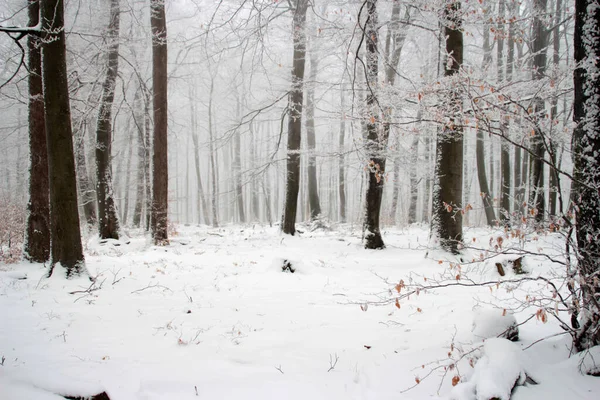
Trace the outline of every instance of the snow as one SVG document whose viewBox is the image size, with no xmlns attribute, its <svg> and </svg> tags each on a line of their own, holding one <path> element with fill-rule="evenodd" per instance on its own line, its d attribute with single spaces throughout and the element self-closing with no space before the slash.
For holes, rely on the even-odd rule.
<svg viewBox="0 0 600 400">
<path fill-rule="evenodd" d="M 475 338 L 481 340 L 497 337 L 504 334 L 505 335 L 510 331 L 512 327 L 516 326 L 517 322 L 512 312 L 500 309 L 477 309 L 475 312 L 472 331 Z"/>
<path fill-rule="evenodd" d="M 526 374 L 522 360 L 522 353 L 519 347 L 506 339 L 500 338 L 492 338 L 485 341 L 483 348 L 483 355 L 476 364 L 474 374 L 468 382 L 457 385 L 451 398 L 465 400 L 469 399 L 478 400 L 487 400 L 495 398 L 502 400 L 509 400 L 511 395 L 511 391 L 516 384 L 521 385 L 526 382 Z"/>
<path fill-rule="evenodd" d="M 444 272 L 448 265 L 439 263 L 441 252 L 425 259 L 428 231 L 419 227 L 384 231 L 385 251 L 363 250 L 360 230 L 347 225 L 306 233 L 293 237 L 280 234 L 276 228 L 231 226 L 220 228 L 178 226 L 170 246 L 156 247 L 139 231 L 129 231 L 128 243 L 103 243 L 92 237 L 85 241 L 86 265 L 95 282 L 84 277 L 68 280 L 61 276 L 45 278 L 45 268 L 38 264 L 3 265 L 0 269 L 0 357 L 6 357 L 0 369 L 0 399 L 59 399 L 55 394 L 89 395 L 105 391 L 113 399 L 315 399 L 420 399 L 454 395 L 463 385 L 453 388 L 442 367 L 453 361 L 460 370 L 461 382 L 483 381 L 486 372 L 471 368 L 467 358 L 456 359 L 482 343 L 471 333 L 474 311 L 485 301 L 501 306 L 531 289 L 526 285 L 506 291 L 486 288 L 451 288 L 421 294 L 402 301 L 401 308 L 380 300 L 390 298 L 389 282 L 397 282 L 413 273 L 431 277 Z M 496 371 L 504 373 L 506 382 L 526 370 L 540 385 L 519 387 L 513 399 L 596 398 L 600 390 L 600 380 L 582 374 L 568 356 L 568 337 L 551 338 L 522 351 L 537 340 L 561 331 L 552 318 L 545 324 L 535 318 L 520 327 L 520 341 L 505 349 L 498 339 L 487 339 L 483 347 Z M 531 273 L 548 272 L 552 267 L 544 257 L 527 260 Z M 462 274 L 471 273 L 471 279 L 490 279 L 494 271 L 464 267 Z M 534 242 L 537 247 L 560 248 L 552 237 Z M 514 312 L 517 322 L 525 321 L 535 309 Z M 282 273 L 283 260 L 291 260 L 296 273 Z M 491 235 L 487 230 L 472 230 L 467 237 Z M 480 392 L 491 393 L 494 386 L 486 384 Z"/>
</svg>

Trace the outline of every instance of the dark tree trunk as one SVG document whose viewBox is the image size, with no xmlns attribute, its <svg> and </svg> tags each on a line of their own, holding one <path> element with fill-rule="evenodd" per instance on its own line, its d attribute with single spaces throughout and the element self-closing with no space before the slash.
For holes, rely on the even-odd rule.
<svg viewBox="0 0 600 400">
<path fill-rule="evenodd" d="M 463 146 L 463 135 L 460 118 L 461 114 L 461 96 L 457 85 L 449 82 L 452 86 L 447 101 L 449 108 L 449 120 L 438 134 L 436 147 L 437 153 L 435 183 L 433 197 L 433 211 L 432 234 L 437 235 L 441 246 L 445 250 L 455 254 L 459 252 L 462 241 L 462 212 Z M 444 9 L 447 24 L 444 29 L 446 38 L 446 50 L 448 57 L 444 74 L 450 81 L 453 76 L 458 74 L 463 61 L 463 38 L 461 29 L 460 2 L 449 0 Z"/>
<path fill-rule="evenodd" d="M 496 219 L 493 207 L 493 199 L 491 198 L 486 176 L 485 166 L 484 145 L 484 134 L 483 130 L 478 128 L 477 131 L 476 156 L 477 164 L 477 173 L 480 190 L 480 194 L 484 205 L 484 209 L 486 217 L 487 226 L 495 226 Z"/>
<path fill-rule="evenodd" d="M 28 49 L 28 63 L 29 73 L 28 77 L 29 93 L 29 132 L 30 162 L 29 201 L 27 205 L 27 222 L 24 253 L 25 258 L 33 262 L 47 262 L 50 256 L 50 228 L 49 193 L 48 158 L 46 141 L 41 62 L 41 42 L 37 36 L 29 34 L 27 43 Z M 29 26 L 36 26 L 39 20 L 39 0 L 28 0 Z"/>
<path fill-rule="evenodd" d="M 151 16 L 150 21 L 152 33 L 152 48 L 153 60 L 152 69 L 154 125 L 152 206 L 152 233 L 155 245 L 165 245 L 169 243 L 168 238 L 168 154 L 167 126 L 168 122 L 167 105 L 167 38 L 165 8 L 164 0 L 152 0 L 151 5 Z"/>
<path fill-rule="evenodd" d="M 582 308 L 586 311 L 581 313 L 582 318 L 579 330 L 574 341 L 575 348 L 581 351 L 600 344 L 600 307 L 598 300 L 600 293 L 600 285 L 598 279 L 600 268 L 600 175 L 600 113 L 600 78 L 597 61 L 600 57 L 600 9 L 594 0 L 575 0 L 575 14 L 574 49 L 577 68 L 574 74 L 574 120 L 576 127 L 573 133 L 574 167 L 575 180 L 573 184 L 575 195 L 578 270 L 580 275 L 579 284 L 582 290 Z"/>
<path fill-rule="evenodd" d="M 119 17 L 120 13 L 118 0 L 111 0 L 110 19 L 107 38 L 109 44 L 108 51 L 107 73 L 103 86 L 103 93 L 97 122 L 96 139 L 96 162 L 97 182 L 96 187 L 98 207 L 99 236 L 103 239 L 119 239 L 119 225 L 114 198 L 112 180 L 111 152 L 112 136 L 112 107 L 118 72 L 119 46 Z"/>
<path fill-rule="evenodd" d="M 306 92 L 306 132 L 308 155 L 308 192 L 310 211 L 310 216 L 311 220 L 318 219 L 321 213 L 321 209 L 318 190 L 316 160 L 315 147 L 316 149 L 315 136 L 315 128 L 314 113 L 315 89 L 317 76 L 318 60 L 314 44 L 311 49 L 309 82 L 305 84 Z"/>
<path fill-rule="evenodd" d="M 57 262 L 65 269 L 67 278 L 86 273 L 80 233 L 77 197 L 76 177 L 67 75 L 64 24 L 64 5 L 62 0 L 46 0 L 42 3 L 42 27 L 45 32 L 51 32 L 43 47 L 43 69 L 45 121 L 48 155 L 50 206 L 51 259 L 50 276 Z"/>
<path fill-rule="evenodd" d="M 300 179 L 300 154 L 303 93 L 306 47 L 306 41 L 305 26 L 308 0 L 297 0 L 293 23 L 293 48 L 292 87 L 289 94 L 288 105 L 288 129 L 286 185 L 284 211 L 281 227 L 283 233 L 294 235 L 297 210 Z"/>
<path fill-rule="evenodd" d="M 487 225 L 490 226 L 494 226 L 496 222 L 496 218 L 493 205 L 493 200 L 488 183 L 485 166 L 484 135 L 483 129 L 479 127 L 477 129 L 476 154 L 477 174 L 481 197 L 483 202 Z M 482 64 L 482 69 L 485 74 L 492 61 L 489 28 L 490 30 L 490 24 L 484 24 L 483 39 L 483 46 L 484 56 Z M 493 173 L 493 169 L 489 170 L 491 176 Z"/>
<path fill-rule="evenodd" d="M 500 172 L 500 203 L 499 216 L 500 220 L 504 225 L 508 225 L 510 218 L 510 196 L 511 188 L 509 142 L 501 137 Z M 499 1 L 499 9 L 498 16 L 500 22 L 498 28 L 500 34 L 498 39 L 497 56 L 498 75 L 497 78 L 499 85 L 504 79 L 503 73 L 504 47 L 503 31 L 505 28 L 505 20 L 507 19 L 505 15 L 506 7 L 505 0 Z M 501 118 L 500 127 L 502 136 L 508 137 L 509 133 L 509 124 L 507 118 Z M 512 42 L 508 41 L 509 52 L 514 46 Z M 507 76 L 509 66 L 507 64 Z"/>
<path fill-rule="evenodd" d="M 551 164 L 550 171 L 549 211 L 549 215 L 551 218 L 557 215 L 558 192 L 560 184 L 559 179 L 559 175 L 557 171 L 559 167 L 558 162 L 555 136 L 556 135 L 551 135 L 549 144 L 550 148 L 550 160 Z M 558 68 L 560 60 L 560 22 L 562 18 L 562 0 L 556 0 L 555 9 L 553 35 L 553 63 L 555 71 Z M 554 127 L 554 122 L 557 118 L 558 110 L 558 96 L 553 96 L 551 100 L 551 120 Z M 556 132 L 552 131 L 553 134 Z"/>
<path fill-rule="evenodd" d="M 385 177 L 385 151 L 387 144 L 387 137 L 388 129 L 382 129 L 379 106 L 377 100 L 378 74 L 378 39 L 377 0 L 367 0 L 367 20 L 365 24 L 366 64 L 366 82 L 367 86 L 366 107 L 368 119 L 366 126 L 366 152 L 369 159 L 367 167 L 368 178 L 365 202 L 365 212 L 363 225 L 364 237 L 364 245 L 366 249 L 381 249 L 385 248 L 380 229 L 380 213 Z"/>
<path fill-rule="evenodd" d="M 536 222 L 542 222 L 545 216 L 545 195 L 544 172 L 544 165 L 545 147 L 543 141 L 542 132 L 536 127 L 532 138 L 531 149 L 534 156 L 531 160 L 531 172 L 530 185 L 529 206 L 536 211 Z M 543 19 L 547 6 L 547 0 L 534 0 L 533 39 L 532 52 L 534 53 L 533 64 L 533 78 L 537 80 L 543 79 L 545 74 L 547 57 L 548 37 L 547 31 L 544 25 Z M 542 98 L 537 97 L 533 100 L 535 117 L 536 121 L 544 117 L 545 111 L 545 103 Z"/>
</svg>

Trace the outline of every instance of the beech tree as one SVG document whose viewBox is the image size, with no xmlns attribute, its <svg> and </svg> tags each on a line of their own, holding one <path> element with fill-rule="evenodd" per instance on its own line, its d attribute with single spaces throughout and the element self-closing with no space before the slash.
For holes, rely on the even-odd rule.
<svg viewBox="0 0 600 400">
<path fill-rule="evenodd" d="M 151 219 L 152 233 L 155 245 L 168 245 L 168 172 L 167 129 L 167 37 L 165 7 L 164 0 L 151 0 L 151 6 L 150 21 L 152 33 L 152 70 L 154 130 L 153 153 L 152 217 Z"/>
<path fill-rule="evenodd" d="M 573 182 L 577 244 L 577 258 L 582 296 L 579 330 L 574 342 L 576 349 L 580 351 L 600 344 L 600 284 L 597 277 L 600 272 L 600 156 L 600 82 L 599 63 L 600 57 L 600 5 L 595 0 L 575 0 L 575 11 L 574 54 L 576 65 L 574 73 L 574 113 L 573 118 L 576 125 L 573 134 L 574 174 L 575 178 Z"/>
<path fill-rule="evenodd" d="M 436 148 L 436 167 L 434 179 L 431 236 L 438 239 L 443 250 L 457 254 L 462 241 L 462 212 L 463 154 L 462 107 L 462 98 L 458 86 L 452 82 L 452 78 L 458 75 L 463 61 L 463 37 L 461 29 L 462 22 L 460 14 L 461 5 L 459 1 L 447 0 L 444 7 L 444 34 L 446 38 L 446 47 L 447 59 L 445 63 L 444 75 L 448 80 L 447 97 L 443 100 L 448 107 L 443 128 L 438 132 Z"/>
<path fill-rule="evenodd" d="M 101 103 L 97 121 L 96 140 L 96 161 L 99 234 L 102 239 L 119 239 L 119 227 L 112 185 L 112 162 L 111 157 L 112 135 L 112 109 L 118 72 L 119 48 L 119 0 L 111 0 L 110 13 L 110 20 L 107 34 L 108 48 L 106 77 L 104 83 Z"/>
<path fill-rule="evenodd" d="M 385 165 L 386 161 L 384 152 L 387 144 L 387 130 L 382 131 L 379 106 L 377 99 L 378 73 L 378 41 L 377 0 L 366 0 L 367 17 L 363 29 L 366 48 L 366 67 L 365 76 L 367 84 L 366 107 L 367 112 L 366 133 L 366 152 L 369 160 L 367 165 L 368 179 L 366 196 L 365 200 L 366 204 L 363 226 L 364 236 L 364 246 L 368 249 L 381 249 L 385 247 L 380 230 L 380 213 L 385 175 Z"/>
<path fill-rule="evenodd" d="M 287 165 L 284 211 L 281 228 L 284 233 L 294 235 L 296 231 L 295 226 L 296 215 L 298 206 L 298 196 L 300 180 L 300 153 L 303 99 L 303 92 L 306 50 L 306 35 L 305 30 L 306 14 L 308 6 L 308 0 L 296 0 L 293 19 L 293 49 L 292 85 L 288 99 L 288 122 Z"/>
<path fill-rule="evenodd" d="M 42 28 L 46 35 L 42 51 L 42 69 L 44 88 L 45 126 L 47 138 L 50 203 L 51 261 L 49 276 L 53 273 L 55 265 L 59 263 L 65 269 L 67 278 L 86 273 L 80 232 L 75 168 L 67 75 L 64 23 L 64 0 L 46 0 L 41 3 Z"/>
<path fill-rule="evenodd" d="M 33 262 L 43 262 L 48 261 L 50 254 L 50 219 L 49 196 L 48 153 L 47 154 L 44 110 L 41 62 L 41 50 L 42 42 L 38 36 L 30 34 L 27 39 L 29 73 L 28 77 L 29 93 L 29 135 L 30 163 L 29 200 L 27 206 L 27 222 L 24 253 L 25 257 Z M 39 21 L 39 0 L 28 0 L 28 6 L 29 26 L 36 26 Z"/>
</svg>

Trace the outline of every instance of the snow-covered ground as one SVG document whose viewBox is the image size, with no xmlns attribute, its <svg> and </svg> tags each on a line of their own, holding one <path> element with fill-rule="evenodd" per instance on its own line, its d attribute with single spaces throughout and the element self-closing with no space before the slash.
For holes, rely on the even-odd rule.
<svg viewBox="0 0 600 400">
<path fill-rule="evenodd" d="M 474 395 L 466 385 L 453 390 L 452 379 L 466 381 L 472 377 L 477 355 L 483 339 L 472 331 L 473 317 L 495 305 L 500 316 L 505 308 L 514 308 L 517 322 L 523 322 L 537 310 L 516 308 L 535 287 L 525 285 L 508 292 L 503 288 L 447 288 L 402 300 L 397 308 L 392 300 L 393 284 L 416 273 L 431 280 L 441 273 L 456 274 L 444 256 L 430 252 L 426 258 L 427 230 L 419 227 L 384 232 L 386 251 L 366 251 L 360 245 L 360 232 L 347 226 L 328 231 L 307 231 L 296 238 L 280 234 L 276 228 L 232 226 L 220 229 L 179 226 L 168 247 L 156 247 L 140 232 L 130 232 L 130 243 L 86 241 L 86 262 L 95 284 L 83 278 L 68 281 L 61 277 L 44 278 L 44 267 L 34 264 L 0 265 L 0 375 L 0 399 L 62 399 L 54 394 L 88 396 L 105 390 L 112 400 L 129 399 L 413 399 Z M 578 373 L 579 357 L 569 357 L 569 337 L 561 334 L 520 351 L 542 338 L 561 332 L 555 320 L 537 317 L 520 326 L 518 352 L 495 365 L 497 374 L 525 372 L 539 383 L 520 387 L 513 393 L 513 399 L 600 399 L 600 379 Z M 493 260 L 480 263 L 465 263 L 458 272 L 476 281 L 516 278 L 510 273 L 500 279 Z M 532 276 L 547 274 L 558 267 L 542 257 L 528 257 L 525 266 Z M 559 258 L 561 246 L 556 237 L 542 237 L 527 245 Z M 469 231 L 467 241 L 488 249 L 491 231 Z M 282 272 L 283 260 L 290 260 L 296 273 Z M 478 251 L 470 250 L 464 258 L 479 257 Z M 490 346 L 490 352 L 502 353 L 503 347 Z M 520 365 L 503 365 L 517 358 Z"/>
</svg>

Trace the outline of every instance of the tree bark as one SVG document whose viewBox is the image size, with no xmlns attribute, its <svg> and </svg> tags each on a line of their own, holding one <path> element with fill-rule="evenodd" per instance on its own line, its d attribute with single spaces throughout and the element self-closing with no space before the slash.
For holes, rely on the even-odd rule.
<svg viewBox="0 0 600 400">
<path fill-rule="evenodd" d="M 314 44 L 310 52 L 310 67 L 309 82 L 305 83 L 306 93 L 306 131 L 308 155 L 308 192 L 310 212 L 310 220 L 318 219 L 321 213 L 321 208 L 318 190 L 315 147 L 316 149 L 315 136 L 314 106 L 315 96 L 315 90 L 318 68 L 318 58 Z"/>
<path fill-rule="evenodd" d="M 545 214 L 545 198 L 544 165 L 545 147 L 543 141 L 543 134 L 538 127 L 535 127 L 531 145 L 531 149 L 534 156 L 531 160 L 531 177 L 530 182 L 531 188 L 529 198 L 529 205 L 535 212 L 535 218 L 537 222 L 543 221 Z M 533 37 L 532 51 L 534 55 L 533 62 L 533 79 L 540 80 L 544 78 L 546 68 L 548 39 L 548 35 L 543 20 L 543 14 L 545 14 L 547 6 L 547 0 L 534 0 Z M 545 103 L 542 98 L 538 97 L 533 99 L 534 107 L 534 117 L 536 121 L 544 117 L 545 111 Z"/>
<path fill-rule="evenodd" d="M 134 120 L 135 130 L 137 134 L 137 163 L 136 186 L 136 200 L 133 217 L 133 226 L 138 228 L 141 226 L 142 212 L 145 201 L 144 195 L 145 183 L 146 146 L 144 132 L 144 116 L 143 112 L 144 108 L 142 102 L 141 91 L 144 90 L 140 87 L 135 92 L 133 104 L 134 106 L 133 114 Z"/>
<path fill-rule="evenodd" d="M 377 100 L 378 78 L 378 25 L 377 0 L 367 0 L 367 20 L 365 24 L 366 64 L 366 82 L 367 86 L 366 107 L 368 119 L 366 125 L 366 152 L 369 159 L 367 167 L 368 180 L 365 201 L 365 212 L 363 224 L 364 240 L 364 248 L 369 249 L 381 249 L 385 248 L 380 229 L 380 213 L 385 177 L 385 150 L 387 146 L 387 136 L 389 129 L 382 129 L 379 106 Z"/>
<path fill-rule="evenodd" d="M 27 224 L 24 243 L 24 257 L 32 262 L 42 263 L 48 261 L 50 254 L 50 225 L 49 192 L 48 159 L 45 126 L 41 61 L 41 49 L 42 43 L 36 35 L 29 35 L 27 43 L 28 51 L 28 63 L 29 73 L 28 77 L 29 95 L 28 111 L 29 129 L 30 163 L 29 200 L 27 206 Z M 37 25 L 39 20 L 39 0 L 28 0 L 29 27 Z"/>
<path fill-rule="evenodd" d="M 509 142 L 501 137 L 500 172 L 500 205 L 499 214 L 500 220 L 504 225 L 508 225 L 510 220 L 510 197 L 511 187 Z M 498 41 L 497 54 L 498 75 L 497 80 L 500 85 L 504 79 L 503 73 L 504 69 L 503 65 L 504 55 L 504 34 L 506 15 L 505 17 L 506 7 L 505 0 L 499 1 L 499 23 L 498 30 L 500 33 Z M 501 117 L 500 126 L 502 136 L 509 136 L 509 124 L 507 118 Z M 508 48 L 514 48 L 513 42 L 508 41 Z M 508 64 L 506 70 L 508 79 Z"/>
<path fill-rule="evenodd" d="M 298 203 L 298 198 L 300 179 L 300 153 L 303 98 L 303 91 L 306 49 L 306 37 L 305 28 L 308 0 L 297 0 L 293 21 L 293 48 L 292 87 L 289 94 L 288 103 L 288 131 L 286 184 L 284 210 L 281 227 L 283 233 L 295 235 L 295 225 Z"/>
<path fill-rule="evenodd" d="M 67 278 L 87 273 L 82 249 L 77 200 L 76 178 L 67 76 L 64 24 L 64 7 L 63 0 L 46 0 L 42 3 L 42 27 L 45 32 L 50 32 L 43 46 L 42 57 L 44 90 L 45 122 L 48 156 L 50 207 L 51 263 L 48 275 L 52 275 L 57 262 L 65 269 Z"/>
<path fill-rule="evenodd" d="M 556 141 L 554 135 L 551 135 L 549 142 L 551 167 L 550 168 L 550 177 L 549 206 L 549 215 L 551 218 L 557 215 L 558 192 L 560 184 L 559 180 L 560 178 L 557 169 L 559 168 L 556 150 Z M 556 0 L 554 20 L 553 39 L 553 63 L 555 71 L 558 68 L 560 60 L 560 22 L 562 18 L 562 0 Z M 558 113 L 558 96 L 553 96 L 551 100 L 551 110 L 550 115 L 553 127 Z"/>
<path fill-rule="evenodd" d="M 85 138 L 87 127 L 87 122 L 84 117 L 76 128 L 74 136 L 76 170 L 80 200 L 81 201 L 85 220 L 88 226 L 91 227 L 96 224 L 97 220 L 95 192 L 93 185 L 93 183 L 88 174 L 86 158 L 85 142 Z"/>
<path fill-rule="evenodd" d="M 575 215 L 577 239 L 577 253 L 579 278 L 578 282 L 582 291 L 582 317 L 578 332 L 574 339 L 575 348 L 580 351 L 600 344 L 600 306 L 597 301 L 600 294 L 600 284 L 598 280 L 600 269 L 600 170 L 600 112 L 600 78 L 597 61 L 600 57 L 600 8 L 596 0 L 575 0 L 575 11 L 574 49 L 576 68 L 574 74 L 574 121 L 576 125 L 573 135 L 572 147 L 574 152 L 574 175 L 573 188 L 576 193 L 574 197 L 576 209 Z"/>
<path fill-rule="evenodd" d="M 408 214 L 408 223 L 409 225 L 413 224 L 417 222 L 417 213 L 418 191 L 418 170 L 417 163 L 418 165 L 419 142 L 419 137 L 415 135 L 412 142 L 411 148 L 410 161 L 411 162 L 410 169 L 410 194 Z M 396 176 L 396 180 L 400 180 L 398 176 Z M 418 116 L 419 121 L 421 116 Z M 394 189 L 395 193 L 398 190 Z"/>
<path fill-rule="evenodd" d="M 119 46 L 119 18 L 120 12 L 118 0 L 111 0 L 110 17 L 107 36 L 108 46 L 108 56 L 106 77 L 103 86 L 103 91 L 97 123 L 96 138 L 96 164 L 97 180 L 96 187 L 98 207 L 99 234 L 101 239 L 119 239 L 119 225 L 113 192 L 111 151 L 112 137 L 112 108 L 118 72 Z"/>
<path fill-rule="evenodd" d="M 210 161 L 211 181 L 212 185 L 211 196 L 212 227 L 219 227 L 218 216 L 217 200 L 218 194 L 218 183 L 216 163 L 215 159 L 216 157 L 216 151 L 214 143 L 213 120 L 213 109 L 212 105 L 213 101 L 214 83 L 214 78 L 211 79 L 208 108 L 208 124 Z"/>
<path fill-rule="evenodd" d="M 151 0 L 151 15 L 150 22 L 152 34 L 152 52 L 153 58 L 152 71 L 153 93 L 154 132 L 153 155 L 152 218 L 152 233 L 155 245 L 165 245 L 169 244 L 168 235 L 168 153 L 167 126 L 168 122 L 167 106 L 167 37 L 165 7 L 164 0 Z"/>
<path fill-rule="evenodd" d="M 344 164 L 345 158 L 344 151 L 345 153 L 345 141 L 346 119 L 344 108 L 345 106 L 344 89 L 342 85 L 340 97 L 341 106 L 340 125 L 338 145 L 339 152 L 338 159 L 338 184 L 339 206 L 339 210 L 340 222 L 345 223 L 347 210 L 346 201 L 345 172 L 345 168 Z"/>
<path fill-rule="evenodd" d="M 493 198 L 488 183 L 485 165 L 485 142 L 483 129 L 478 126 L 477 128 L 476 151 L 477 174 L 481 197 L 483 202 L 487 225 L 490 226 L 494 226 L 496 222 L 496 218 L 493 206 Z M 483 40 L 483 49 L 484 55 L 482 65 L 482 70 L 485 75 L 491 63 L 492 59 L 491 55 L 492 47 L 490 44 L 490 23 L 484 23 Z M 485 14 L 487 20 L 488 11 L 486 9 Z M 493 173 L 493 169 L 489 170 L 491 176 Z"/>
<path fill-rule="evenodd" d="M 235 193 L 237 210 L 238 212 L 239 222 L 243 224 L 246 222 L 244 207 L 243 189 L 242 178 L 241 155 L 241 138 L 240 127 L 238 126 L 234 132 L 233 143 L 233 150 L 234 152 L 233 159 L 235 186 Z M 238 120 L 241 120 L 242 115 L 241 109 L 243 100 L 238 97 L 238 103 L 237 108 Z"/>
<path fill-rule="evenodd" d="M 433 210 L 432 233 L 438 237 L 442 249 L 458 255 L 462 241 L 462 212 L 463 148 L 463 134 L 460 120 L 462 107 L 461 95 L 457 86 L 449 80 L 450 87 L 447 103 L 450 108 L 448 114 L 449 120 L 438 134 L 436 148 L 437 152 L 435 180 L 433 199 Z M 463 60 L 463 38 L 461 29 L 462 21 L 460 15 L 461 5 L 459 1 L 448 0 L 444 9 L 446 24 L 444 31 L 446 38 L 446 51 L 448 57 L 444 74 L 448 79 L 459 73 Z"/>
</svg>

